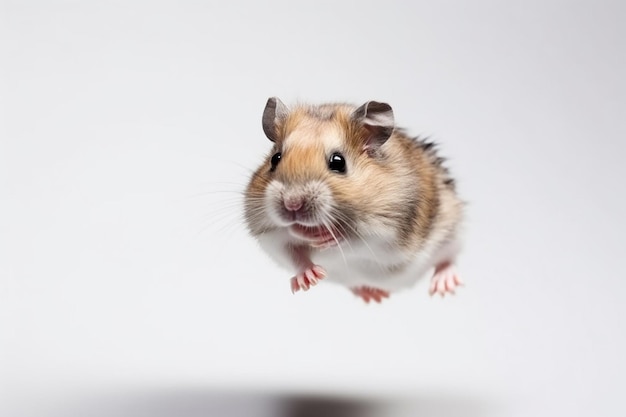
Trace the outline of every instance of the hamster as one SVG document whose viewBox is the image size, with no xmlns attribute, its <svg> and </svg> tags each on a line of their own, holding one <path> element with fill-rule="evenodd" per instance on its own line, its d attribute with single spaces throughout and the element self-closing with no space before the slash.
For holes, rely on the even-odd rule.
<svg viewBox="0 0 626 417">
<path fill-rule="evenodd" d="M 291 292 L 306 291 L 322 280 L 342 284 L 366 302 L 379 302 L 394 292 L 410 288 L 423 276 L 431 275 L 430 295 L 452 293 L 462 283 L 455 267 L 455 260 L 460 250 L 460 231 L 463 220 L 464 202 L 458 197 L 453 180 L 431 142 L 407 136 L 403 130 L 396 127 L 392 108 L 386 103 L 369 101 L 359 107 L 347 104 L 299 105 L 289 108 L 276 97 L 268 99 L 262 118 L 263 132 L 273 144 L 272 150 L 251 177 L 245 192 L 244 215 L 248 230 L 270 257 L 296 274 L 290 280 Z"/>
</svg>

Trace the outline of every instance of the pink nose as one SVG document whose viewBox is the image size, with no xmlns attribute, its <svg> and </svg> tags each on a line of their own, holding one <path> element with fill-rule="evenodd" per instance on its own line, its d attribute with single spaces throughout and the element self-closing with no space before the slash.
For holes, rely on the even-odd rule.
<svg viewBox="0 0 626 417">
<path fill-rule="evenodd" d="M 284 204 L 285 208 L 289 211 L 297 211 L 302 208 L 303 204 L 303 199 L 298 198 L 294 198 L 292 199 L 286 199 L 284 200 Z"/>
</svg>

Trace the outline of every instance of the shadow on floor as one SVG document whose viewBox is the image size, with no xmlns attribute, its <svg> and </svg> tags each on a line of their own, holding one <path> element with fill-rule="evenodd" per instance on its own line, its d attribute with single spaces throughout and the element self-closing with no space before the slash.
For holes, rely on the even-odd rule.
<svg viewBox="0 0 626 417">
<path fill-rule="evenodd" d="M 325 396 L 319 395 L 241 392 L 226 391 L 176 390 L 109 393 L 93 393 L 76 398 L 68 397 L 63 401 L 56 401 L 55 406 L 33 412 L 24 409 L 14 415 L 45 417 L 340 417 L 418 417 L 422 416 L 435 417 L 476 417 L 501 415 L 502 410 L 496 410 L 495 404 L 468 397 L 453 395 L 431 395 L 420 397 L 397 399 L 388 398 Z"/>
</svg>

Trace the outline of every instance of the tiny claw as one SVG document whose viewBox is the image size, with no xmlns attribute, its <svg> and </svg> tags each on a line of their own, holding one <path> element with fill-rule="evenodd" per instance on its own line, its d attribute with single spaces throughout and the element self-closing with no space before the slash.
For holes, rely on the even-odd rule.
<svg viewBox="0 0 626 417">
<path fill-rule="evenodd" d="M 315 286 L 322 279 L 326 276 L 326 272 L 321 266 L 314 265 L 308 268 L 307 268 L 300 272 L 295 276 L 291 278 L 291 287 L 292 293 L 302 290 L 303 291 L 308 291 L 311 286 Z"/>
<path fill-rule="evenodd" d="M 381 303 L 383 299 L 389 297 L 389 292 L 380 289 L 363 286 L 364 287 L 356 287 L 352 288 L 352 292 L 358 297 L 362 299 L 368 304 L 373 300 L 378 303 Z"/>
<path fill-rule="evenodd" d="M 454 295 L 457 287 L 463 284 L 453 265 L 448 262 L 438 265 L 433 276 L 429 290 L 429 294 L 432 296 L 436 293 L 440 294 L 442 298 L 448 293 Z"/>
</svg>

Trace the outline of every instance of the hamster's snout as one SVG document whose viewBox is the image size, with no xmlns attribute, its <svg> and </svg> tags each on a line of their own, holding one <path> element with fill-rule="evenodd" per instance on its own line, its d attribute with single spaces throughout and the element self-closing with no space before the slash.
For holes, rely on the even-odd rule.
<svg viewBox="0 0 626 417">
<path fill-rule="evenodd" d="M 304 202 L 304 198 L 302 197 L 292 196 L 294 197 L 285 197 L 284 200 L 284 206 L 286 210 L 292 212 L 296 212 L 303 208 Z"/>
<path fill-rule="evenodd" d="M 314 211 L 311 199 L 301 195 L 284 195 L 282 199 L 282 206 L 280 209 L 280 214 L 283 219 L 289 222 L 305 222 L 310 221 L 311 215 Z"/>
<path fill-rule="evenodd" d="M 310 181 L 302 183 L 285 183 L 278 181 L 271 182 L 266 191 L 267 203 L 269 217 L 278 225 L 287 226 L 298 224 L 310 227 L 333 221 L 330 215 L 332 204 L 332 195 L 327 185 L 319 181 Z"/>
</svg>

